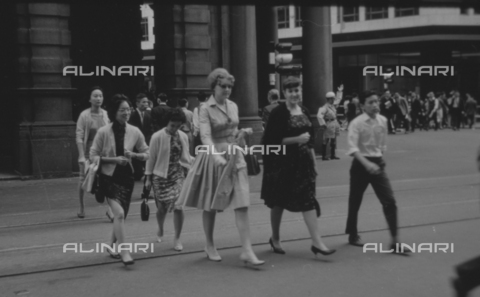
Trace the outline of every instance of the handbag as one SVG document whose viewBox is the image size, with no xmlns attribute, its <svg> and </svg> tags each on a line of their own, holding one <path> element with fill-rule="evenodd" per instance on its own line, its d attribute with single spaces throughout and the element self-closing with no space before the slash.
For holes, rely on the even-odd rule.
<svg viewBox="0 0 480 297">
<path fill-rule="evenodd" d="M 150 210 L 148 204 L 148 202 L 150 191 L 145 188 L 147 187 L 144 186 L 142 194 L 143 201 L 141 204 L 141 210 L 140 208 L 141 214 L 141 220 L 144 221 L 148 221 L 149 219 Z M 145 175 L 145 179 L 147 178 Z"/>
<path fill-rule="evenodd" d="M 250 176 L 254 176 L 258 175 L 261 171 L 260 165 L 258 161 L 257 156 L 252 153 L 248 153 L 244 155 L 244 158 L 247 165 L 247 174 Z M 250 150 L 247 151 L 250 152 Z"/>
<path fill-rule="evenodd" d="M 105 190 L 103 186 L 101 174 L 101 168 L 102 158 L 100 157 L 99 161 L 94 168 L 95 172 L 95 177 L 94 179 L 92 188 L 91 193 L 95 195 L 96 201 L 101 204 L 104 203 L 105 199 Z"/>
</svg>

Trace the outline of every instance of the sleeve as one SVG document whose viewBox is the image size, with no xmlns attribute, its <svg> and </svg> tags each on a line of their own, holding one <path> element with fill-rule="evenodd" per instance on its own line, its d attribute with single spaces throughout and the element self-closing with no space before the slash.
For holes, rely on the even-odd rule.
<svg viewBox="0 0 480 297">
<path fill-rule="evenodd" d="M 308 131 L 310 135 L 310 138 L 308 142 L 307 143 L 308 148 L 312 148 L 311 149 L 315 147 L 315 132 L 313 123 L 311 123 L 311 125 Z M 308 118 L 310 118 L 310 114 L 308 110 L 305 107 L 302 109 L 304 113 L 307 117 Z"/>
<path fill-rule="evenodd" d="M 209 114 L 207 108 L 204 106 L 202 106 L 199 111 L 199 123 L 201 139 L 203 144 L 208 145 L 213 145 L 213 143 L 211 133 L 211 126 Z"/>
<path fill-rule="evenodd" d="M 380 148 L 382 152 L 383 153 L 387 151 L 387 137 L 388 133 L 384 133 L 384 134 L 381 140 L 380 144 Z M 388 124 L 386 120 L 384 120 L 383 119 L 382 124 L 384 128 L 384 131 L 388 131 Z"/>
<path fill-rule="evenodd" d="M 77 119 L 76 132 L 76 143 L 81 144 L 83 144 L 84 140 L 85 130 L 85 117 L 83 113 L 81 113 L 78 120 Z"/>
<path fill-rule="evenodd" d="M 101 154 L 104 144 L 104 134 L 103 130 L 99 130 L 96 134 L 91 147 L 90 150 L 90 159 L 91 163 L 95 163 L 100 158 Z"/>
<path fill-rule="evenodd" d="M 343 97 L 343 91 L 337 91 L 336 96 L 336 100 L 335 98 L 334 105 L 337 106 L 338 106 L 341 101 Z"/>
<path fill-rule="evenodd" d="M 319 108 L 317 115 L 317 118 L 320 126 L 326 125 L 326 123 L 324 119 L 325 114 L 326 110 L 325 105 L 323 107 Z"/>
<path fill-rule="evenodd" d="M 199 129 L 199 124 L 198 111 L 198 107 L 196 107 L 193 112 L 193 118 L 192 122 L 193 120 L 194 132 L 197 133 L 198 133 Z"/>
<path fill-rule="evenodd" d="M 348 130 L 348 134 L 347 138 L 348 148 L 349 148 L 346 154 L 350 156 L 352 156 L 355 152 L 359 152 L 360 151 L 358 147 L 359 137 L 359 131 L 357 122 L 353 121 L 350 125 Z"/>
<path fill-rule="evenodd" d="M 149 148 L 145 141 L 145 138 L 142 132 L 137 128 L 136 131 L 137 135 L 138 135 L 136 144 L 135 146 L 137 150 L 138 151 L 142 161 L 145 161 L 149 159 Z"/>
<path fill-rule="evenodd" d="M 279 106 L 274 108 L 271 112 L 267 123 L 265 128 L 263 140 L 263 145 L 278 145 L 282 144 L 282 142 L 286 128 L 282 120 L 281 110 L 281 106 Z"/>
<path fill-rule="evenodd" d="M 152 175 L 153 173 L 153 169 L 155 165 L 159 151 L 159 139 L 158 134 L 154 134 L 151 139 L 150 141 L 149 152 L 149 157 L 146 162 L 145 169 L 145 175 Z"/>
</svg>

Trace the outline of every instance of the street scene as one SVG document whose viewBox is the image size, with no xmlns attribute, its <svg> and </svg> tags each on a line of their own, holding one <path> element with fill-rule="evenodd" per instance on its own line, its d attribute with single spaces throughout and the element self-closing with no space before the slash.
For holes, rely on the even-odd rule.
<svg viewBox="0 0 480 297">
<path fill-rule="evenodd" d="M 420 2 L 416 4 L 394 1 L 383 4 L 366 1 L 357 5 L 334 2 L 316 5 L 296 3 L 282 5 L 191 3 L 134 0 L 114 3 L 98 2 L 94 8 L 85 1 L 7 1 L 0 4 L 1 18 L 7 21 L 2 33 L 0 98 L 6 98 L 0 115 L 0 296 L 427 296 L 480 296 L 480 137 L 480 34 L 480 5 L 467 1 Z"/>
</svg>

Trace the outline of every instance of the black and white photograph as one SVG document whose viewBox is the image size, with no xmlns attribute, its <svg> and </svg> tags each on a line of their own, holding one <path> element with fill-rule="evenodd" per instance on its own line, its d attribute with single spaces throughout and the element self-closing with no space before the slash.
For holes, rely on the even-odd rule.
<svg viewBox="0 0 480 297">
<path fill-rule="evenodd" d="M 254 0 L 8 0 L 0 2 L 0 194 L 0 297 L 154 296 L 169 297 L 433 297 L 480 297 L 480 2 L 475 0 L 364 1 Z"/>
</svg>

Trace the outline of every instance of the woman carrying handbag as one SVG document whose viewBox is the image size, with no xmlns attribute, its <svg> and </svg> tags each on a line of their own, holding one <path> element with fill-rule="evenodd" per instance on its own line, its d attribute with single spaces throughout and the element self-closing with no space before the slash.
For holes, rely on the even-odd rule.
<svg viewBox="0 0 480 297">
<path fill-rule="evenodd" d="M 123 95 L 115 95 L 112 100 L 112 104 L 108 107 L 108 117 L 113 122 L 99 129 L 91 147 L 90 156 L 92 162 L 99 162 L 101 156 L 101 168 L 97 169 L 101 172 L 100 179 L 100 185 L 114 214 L 114 220 L 111 241 L 111 245 L 125 243 L 124 221 L 128 213 L 129 208 L 134 185 L 133 168 L 131 162 L 132 158 L 144 161 L 148 160 L 149 156 L 148 146 L 145 142 L 144 136 L 138 128 L 127 123 L 131 113 L 131 105 L 127 98 Z M 132 258 L 128 251 L 123 250 L 120 254 L 111 254 L 112 257 L 116 258 L 120 257 L 125 265 L 135 264 Z M 132 153 L 135 147 L 139 153 Z"/>
</svg>

